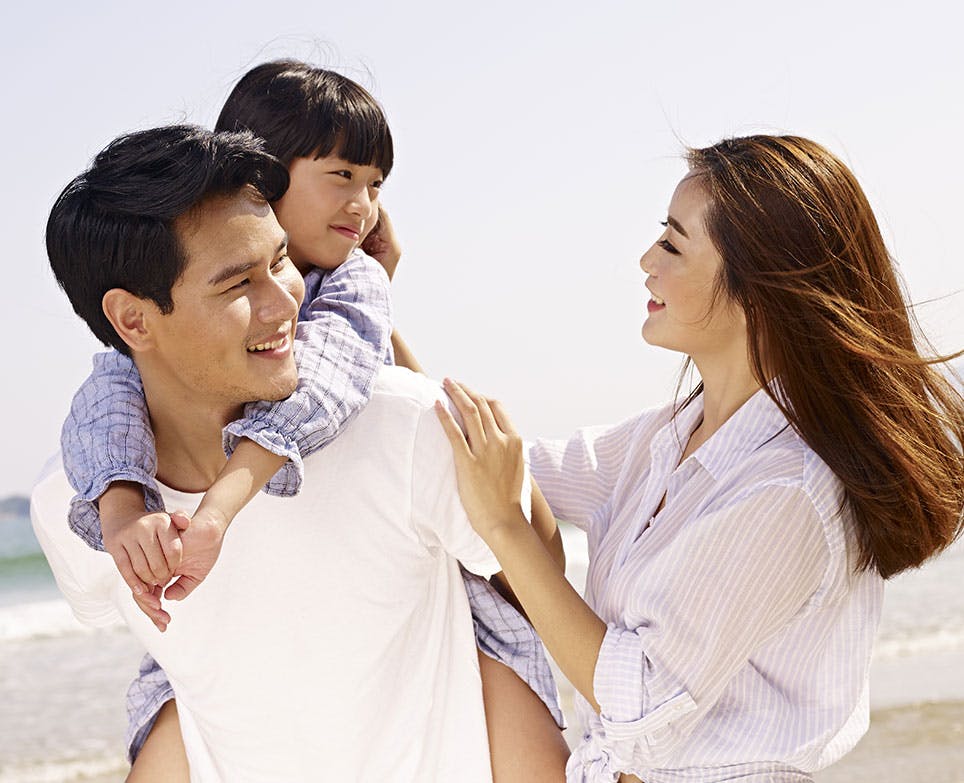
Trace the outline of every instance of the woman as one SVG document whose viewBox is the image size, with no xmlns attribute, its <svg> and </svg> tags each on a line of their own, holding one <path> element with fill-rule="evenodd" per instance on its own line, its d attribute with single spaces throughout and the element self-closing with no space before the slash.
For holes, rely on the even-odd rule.
<svg viewBox="0 0 964 783">
<path fill-rule="evenodd" d="M 500 560 L 509 583 L 553 656 L 574 686 L 585 733 L 566 767 L 568 781 L 802 781 L 851 749 L 868 725 L 868 666 L 886 578 L 925 561 L 962 532 L 964 400 L 916 347 L 909 311 L 869 204 L 851 172 L 827 150 L 803 138 L 756 136 L 729 140 L 688 153 L 689 172 L 674 193 L 661 237 L 641 259 L 651 297 L 642 335 L 649 343 L 681 352 L 696 366 L 702 381 L 682 404 L 644 413 L 616 427 L 582 431 L 566 443 L 537 443 L 529 452 L 531 467 L 555 514 L 587 530 L 590 561 L 585 601 L 566 583 L 519 512 L 516 498 L 523 471 L 522 444 L 501 407 L 453 381 L 446 385 L 466 423 L 466 438 L 441 406 L 438 412 L 455 451 L 463 502 L 475 527 Z"/>
</svg>

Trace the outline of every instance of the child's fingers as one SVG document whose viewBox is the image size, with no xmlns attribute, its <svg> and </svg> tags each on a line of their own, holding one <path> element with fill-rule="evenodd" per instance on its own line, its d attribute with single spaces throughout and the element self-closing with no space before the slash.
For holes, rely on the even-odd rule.
<svg viewBox="0 0 964 783">
<path fill-rule="evenodd" d="M 165 530 L 159 531 L 157 539 L 158 545 L 161 549 L 166 563 L 168 578 L 165 583 L 176 570 L 180 566 L 183 554 L 183 545 L 176 528 L 169 527 Z"/>
<path fill-rule="evenodd" d="M 189 515 L 186 512 L 179 510 L 170 513 L 170 518 L 175 527 L 181 532 L 187 530 L 190 525 L 191 519 Z"/>
<path fill-rule="evenodd" d="M 153 584 L 165 584 L 170 580 L 171 574 L 167 567 L 167 563 L 160 542 L 155 534 L 152 539 L 140 547 L 143 553 L 152 577 Z"/>
<path fill-rule="evenodd" d="M 171 620 L 170 615 L 161 608 L 159 587 L 150 593 L 133 596 L 138 607 L 155 625 L 159 631 L 164 632 Z"/>
<path fill-rule="evenodd" d="M 114 562 L 124 581 L 134 594 L 136 596 L 147 593 L 151 590 L 151 585 L 140 578 L 136 572 L 127 551 L 122 549 L 117 554 L 113 556 Z"/>
<path fill-rule="evenodd" d="M 184 600 L 200 584 L 200 580 L 186 574 L 178 577 L 178 579 L 167 588 L 164 593 L 164 597 L 170 600 Z"/>
</svg>

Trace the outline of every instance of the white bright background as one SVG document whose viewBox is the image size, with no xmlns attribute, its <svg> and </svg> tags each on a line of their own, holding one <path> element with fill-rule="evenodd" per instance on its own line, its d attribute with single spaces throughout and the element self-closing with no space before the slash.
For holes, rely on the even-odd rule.
<svg viewBox="0 0 964 783">
<path fill-rule="evenodd" d="M 97 346 L 52 280 L 42 244 L 46 215 L 57 193 L 111 138 L 122 132 L 178 120 L 211 125 L 232 84 L 250 67 L 266 59 L 291 55 L 339 70 L 366 85 L 385 106 L 396 140 L 397 164 L 383 195 L 405 245 L 396 283 L 397 323 L 431 373 L 456 376 L 503 400 L 526 435 L 563 435 L 576 425 L 611 422 L 671 395 L 679 358 L 645 346 L 639 337 L 646 297 L 637 258 L 655 237 L 674 184 L 683 172 L 679 149 L 753 131 L 799 133 L 823 142 L 850 164 L 868 192 L 915 302 L 942 298 L 918 311 L 940 349 L 964 347 L 964 265 L 960 256 L 964 169 L 964 59 L 960 50 L 961 11 L 951 2 L 717 2 L 433 2 L 237 2 L 228 4 L 99 2 L 6 4 L 0 15 L 0 96 L 4 109 L 0 129 L 0 226 L 5 255 L 0 298 L 4 343 L 0 495 L 27 492 L 44 459 L 56 449 L 60 422 Z"/>
</svg>

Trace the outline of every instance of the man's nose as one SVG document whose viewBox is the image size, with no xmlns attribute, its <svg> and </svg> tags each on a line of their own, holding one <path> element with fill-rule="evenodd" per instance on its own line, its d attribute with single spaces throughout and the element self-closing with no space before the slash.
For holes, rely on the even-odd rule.
<svg viewBox="0 0 964 783">
<path fill-rule="evenodd" d="M 287 284 L 287 280 L 283 278 L 272 278 L 267 284 L 257 304 L 257 315 L 260 321 L 267 324 L 281 324 L 296 317 L 299 309 L 299 299 L 297 290 L 291 290 L 296 287 Z"/>
</svg>

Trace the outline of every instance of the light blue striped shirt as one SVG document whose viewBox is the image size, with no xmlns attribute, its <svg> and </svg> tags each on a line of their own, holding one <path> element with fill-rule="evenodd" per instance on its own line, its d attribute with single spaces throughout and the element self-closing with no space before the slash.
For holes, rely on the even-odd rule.
<svg viewBox="0 0 964 783">
<path fill-rule="evenodd" d="M 699 398 L 672 419 L 673 407 L 643 413 L 615 427 L 580 430 L 570 441 L 538 442 L 530 449 L 531 469 L 556 515 L 587 531 L 589 559 L 586 600 L 608 626 L 595 670 L 594 695 L 602 710 L 598 716 L 577 693 L 577 714 L 585 732 L 566 769 L 569 783 L 612 782 L 617 772 L 631 772 L 649 783 L 725 781 L 803 781 L 850 750 L 869 726 L 868 678 L 871 649 L 881 610 L 883 582 L 875 572 L 855 574 L 853 544 L 840 481 L 792 429 L 775 403 L 761 390 L 737 411 L 704 445 L 679 464 L 684 445 L 703 414 Z"/>
</svg>

